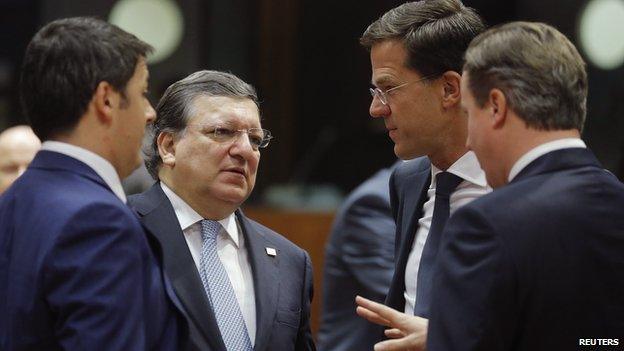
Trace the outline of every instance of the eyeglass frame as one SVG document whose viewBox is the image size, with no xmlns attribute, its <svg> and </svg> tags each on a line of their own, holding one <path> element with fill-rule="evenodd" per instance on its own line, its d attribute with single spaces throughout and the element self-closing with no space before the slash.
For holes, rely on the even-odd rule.
<svg viewBox="0 0 624 351">
<path fill-rule="evenodd" d="M 274 137 L 270 131 L 270 130 L 262 128 L 234 129 L 228 128 L 221 125 L 199 124 L 191 124 L 186 126 L 186 128 L 190 127 L 209 128 L 209 131 L 201 131 L 201 133 L 209 137 L 213 140 L 217 142 L 222 143 L 233 142 L 239 138 L 242 133 L 246 133 L 250 144 L 255 151 L 266 148 Z M 255 146 L 251 138 L 251 132 L 258 130 L 263 131 L 263 137 L 260 144 L 256 145 Z M 219 140 L 218 130 L 222 130 L 232 132 L 236 134 L 231 137 L 222 136 L 228 138 L 227 140 Z"/>
<path fill-rule="evenodd" d="M 438 76 L 441 74 L 437 73 L 435 74 L 431 74 L 414 81 L 403 83 L 399 85 L 384 91 L 377 87 L 373 88 L 369 86 L 369 91 L 373 99 L 377 96 L 380 102 L 385 106 L 387 106 L 389 101 L 387 94 L 398 89 L 411 84 L 421 82 Z"/>
</svg>

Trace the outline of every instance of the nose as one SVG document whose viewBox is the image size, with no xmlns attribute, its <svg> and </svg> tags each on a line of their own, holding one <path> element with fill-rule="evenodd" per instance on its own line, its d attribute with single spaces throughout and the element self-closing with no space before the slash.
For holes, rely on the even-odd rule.
<svg viewBox="0 0 624 351">
<path fill-rule="evenodd" d="M 371 103 L 369 110 L 371 117 L 375 118 L 384 117 L 388 117 L 390 114 L 390 109 L 388 105 L 384 105 L 381 101 L 376 95 L 372 100 Z"/>
<path fill-rule="evenodd" d="M 245 131 L 240 131 L 234 139 L 230 148 L 230 155 L 235 156 L 239 156 L 245 159 L 245 160 L 249 160 L 250 157 L 254 157 L 257 152 L 252 146 L 250 140 L 248 133 L 244 132 Z"/>
<path fill-rule="evenodd" d="M 147 104 L 146 117 L 146 123 L 149 124 L 153 122 L 156 116 L 156 113 L 154 109 L 151 104 L 151 103 L 148 102 Z"/>
</svg>

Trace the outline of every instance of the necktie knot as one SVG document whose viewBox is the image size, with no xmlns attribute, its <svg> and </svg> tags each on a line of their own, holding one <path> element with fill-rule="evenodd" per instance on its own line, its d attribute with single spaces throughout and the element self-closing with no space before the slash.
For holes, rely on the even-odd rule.
<svg viewBox="0 0 624 351">
<path fill-rule="evenodd" d="M 202 239 L 203 241 L 212 240 L 216 240 L 217 235 L 219 232 L 221 226 L 219 222 L 213 220 L 209 220 L 205 219 L 201 221 L 201 229 Z"/>
<path fill-rule="evenodd" d="M 462 178 L 458 176 L 448 172 L 441 172 L 436 175 L 436 196 L 442 196 L 449 197 L 450 195 L 457 187 L 462 181 Z"/>
</svg>

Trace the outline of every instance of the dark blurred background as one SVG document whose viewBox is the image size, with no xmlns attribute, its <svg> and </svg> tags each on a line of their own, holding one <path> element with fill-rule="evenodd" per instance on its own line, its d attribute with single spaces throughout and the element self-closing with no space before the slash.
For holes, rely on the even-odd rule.
<svg viewBox="0 0 624 351">
<path fill-rule="evenodd" d="M 358 38 L 370 22 L 403 1 L 362 0 L 358 1 L 264 0 L 251 1 L 235 0 L 124 0 L 125 4 L 161 5 L 181 15 L 181 39 L 170 56 L 150 65 L 151 95 L 154 103 L 169 84 L 199 69 L 227 70 L 257 87 L 262 103 L 263 126 L 271 130 L 276 138 L 263 153 L 257 186 L 251 202 L 315 208 L 333 207 L 343 195 L 377 170 L 394 162 L 393 146 L 380 123 L 368 115 L 370 70 L 368 53 L 358 45 Z M 29 40 L 42 24 L 61 17 L 89 15 L 111 20 L 111 11 L 123 1 L 101 0 L 0 0 L 0 129 L 25 122 L 19 106 L 17 88 L 21 58 Z M 584 138 L 606 167 L 622 179 L 624 175 L 623 141 L 624 121 L 624 69 L 621 62 L 602 69 L 588 61 L 590 87 L 587 122 Z M 579 43 L 580 16 L 588 0 L 465 0 L 465 4 L 476 9 L 489 25 L 514 20 L 545 21 L 557 27 L 573 40 L 587 60 L 587 54 Z M 614 50 L 624 50 L 617 40 L 624 44 L 624 29 L 602 25 L 598 29 L 616 39 Z M 157 31 L 151 38 L 165 38 L 168 28 L 163 21 L 155 27 Z M 142 23 L 150 21 L 139 13 L 125 16 L 126 20 Z M 595 0 L 613 6 L 624 5 L 624 0 Z M 622 13 L 606 10 L 616 17 Z"/>
</svg>

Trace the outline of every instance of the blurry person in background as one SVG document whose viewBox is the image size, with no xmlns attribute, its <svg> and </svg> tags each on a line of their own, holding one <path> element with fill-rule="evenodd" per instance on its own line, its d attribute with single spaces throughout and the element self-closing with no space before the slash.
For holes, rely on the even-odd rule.
<svg viewBox="0 0 624 351">
<path fill-rule="evenodd" d="M 7 129 L 0 134 L 0 195 L 24 172 L 41 146 L 41 143 L 30 127 L 23 125 L 19 125 Z"/>
<path fill-rule="evenodd" d="M 483 22 L 474 10 L 465 6 L 458 0 L 425 0 L 406 3 L 390 10 L 369 26 L 360 39 L 361 44 L 370 51 L 372 78 L 370 113 L 372 117 L 383 119 L 397 156 L 405 161 L 395 169 L 390 179 L 390 197 L 393 216 L 396 222 L 395 253 L 395 271 L 385 303 L 391 308 L 409 316 L 418 315 L 422 334 L 426 337 L 427 319 L 430 311 L 431 297 L 437 293 L 431 289 L 441 235 L 449 215 L 462 206 L 490 191 L 475 154 L 466 147 L 467 119 L 460 106 L 461 92 L 460 84 L 463 55 L 471 40 L 485 28 Z M 421 338 L 421 347 L 425 346 L 425 338 Z"/>
<path fill-rule="evenodd" d="M 21 75 L 20 95 L 25 113 L 35 134 L 44 142 L 28 168 L 0 198 L 0 336 L 0 350 L 178 350 L 184 346 L 186 331 L 181 307 L 159 265 L 161 248 L 150 246 L 155 240 L 148 238 L 135 214 L 127 205 L 120 181 L 139 166 L 141 142 L 146 126 L 156 115 L 145 95 L 148 88 L 148 71 L 145 60 L 152 47 L 134 36 L 107 22 L 92 18 L 79 17 L 56 20 L 46 25 L 36 33 L 26 49 Z"/>
<path fill-rule="evenodd" d="M 330 236 L 326 244 L 324 265 L 321 322 L 318 338 L 319 351 L 371 350 L 379 338 L 379 328 L 358 316 L 353 307 L 353 302 L 356 295 L 366 296 L 374 301 L 384 302 L 394 271 L 394 239 L 396 227 L 391 212 L 388 184 L 392 170 L 399 165 L 401 161 L 389 168 L 382 169 L 364 182 L 349 194 L 336 215 Z"/>
<path fill-rule="evenodd" d="M 315 349 L 310 330 L 310 306 L 312 295 L 312 267 L 307 253 L 277 233 L 246 217 L 239 208 L 251 193 L 254 187 L 261 154 L 269 144 L 272 137 L 269 131 L 262 128 L 258 101 L 255 89 L 234 75 L 222 72 L 205 70 L 196 72 L 173 84 L 165 91 L 156 108 L 157 116 L 153 124 L 152 137 L 147 153 L 146 166 L 156 183 L 146 192 L 130 197 L 130 203 L 139 214 L 144 225 L 155 234 L 164 251 L 164 268 L 190 317 L 190 333 L 192 346 L 199 350 L 226 351 L 307 351 Z"/>
</svg>

